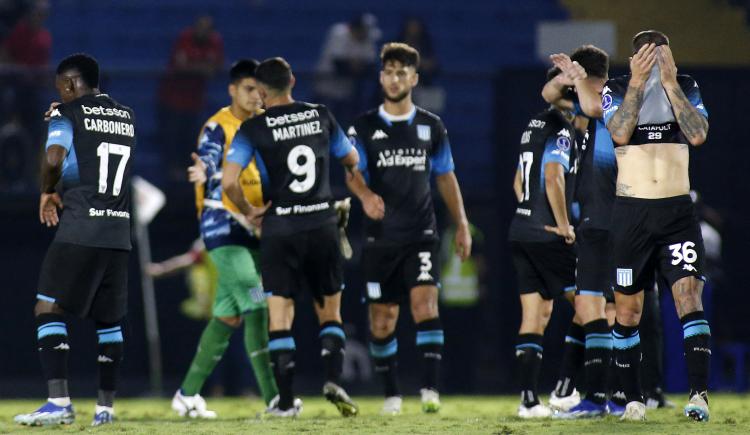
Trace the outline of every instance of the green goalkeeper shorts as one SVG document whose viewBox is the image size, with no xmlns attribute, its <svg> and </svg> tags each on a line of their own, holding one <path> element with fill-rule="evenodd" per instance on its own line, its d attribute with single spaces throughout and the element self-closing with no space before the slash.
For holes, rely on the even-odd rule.
<svg viewBox="0 0 750 435">
<path fill-rule="evenodd" d="M 209 256 L 216 266 L 218 273 L 218 283 L 212 313 L 214 317 L 236 317 L 250 311 L 267 307 L 266 297 L 262 287 L 256 264 L 259 260 L 259 252 L 241 246 L 230 245 L 216 248 L 209 251 Z"/>
</svg>

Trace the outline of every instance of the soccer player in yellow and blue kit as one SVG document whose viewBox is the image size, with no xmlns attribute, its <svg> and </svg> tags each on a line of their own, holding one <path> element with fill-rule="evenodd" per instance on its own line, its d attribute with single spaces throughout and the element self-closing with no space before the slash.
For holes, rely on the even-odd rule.
<svg viewBox="0 0 750 435">
<path fill-rule="evenodd" d="M 179 390 L 174 395 L 171 407 L 181 415 L 200 418 L 216 418 L 216 413 L 207 409 L 205 401 L 200 395 L 200 390 L 227 348 L 232 334 L 244 321 L 244 341 L 264 402 L 269 405 L 277 394 L 268 351 L 268 308 L 257 268 L 259 241 L 257 232 L 222 191 L 221 184 L 223 162 L 232 140 L 242 121 L 263 112 L 261 99 L 257 91 L 254 76 L 258 61 L 241 59 L 230 68 L 229 93 L 232 99 L 231 105 L 221 109 L 207 121 L 200 134 L 197 154 L 192 154 L 195 164 L 189 169 L 191 181 L 196 182 L 196 203 L 200 220 L 200 232 L 210 257 L 218 270 L 218 285 L 211 318 L 201 337 L 196 354 Z M 263 205 L 260 176 L 254 161 L 239 176 L 244 196 L 253 205 Z M 197 182 L 200 177 L 197 173 L 205 173 L 205 183 Z"/>
</svg>

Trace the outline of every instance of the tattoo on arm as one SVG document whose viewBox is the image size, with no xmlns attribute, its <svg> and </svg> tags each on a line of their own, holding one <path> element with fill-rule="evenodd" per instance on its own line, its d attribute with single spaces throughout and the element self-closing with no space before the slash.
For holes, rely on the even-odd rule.
<svg viewBox="0 0 750 435">
<path fill-rule="evenodd" d="M 678 124 L 682 132 L 690 139 L 706 138 L 708 127 L 708 122 L 689 101 L 682 90 L 679 86 L 674 86 L 669 89 L 668 94 L 674 110 Z"/>
<path fill-rule="evenodd" d="M 624 157 L 628 152 L 628 148 L 624 147 L 616 147 L 615 150 L 616 155 L 620 157 Z"/>
<path fill-rule="evenodd" d="M 645 82 L 638 86 L 629 86 L 624 99 L 620 106 L 613 116 L 608 125 L 609 130 L 613 136 L 630 138 L 636 125 L 639 113 L 643 102 L 645 87 Z"/>
<path fill-rule="evenodd" d="M 634 195 L 630 192 L 630 190 L 632 186 L 621 183 L 617 183 L 616 188 L 616 195 L 619 196 L 629 197 Z"/>
</svg>

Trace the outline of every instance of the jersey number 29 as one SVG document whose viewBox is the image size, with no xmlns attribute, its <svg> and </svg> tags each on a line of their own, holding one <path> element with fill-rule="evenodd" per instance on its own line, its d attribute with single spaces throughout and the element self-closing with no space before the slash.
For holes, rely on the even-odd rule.
<svg viewBox="0 0 750 435">
<path fill-rule="evenodd" d="M 99 169 L 98 192 L 102 194 L 106 193 L 108 186 L 109 155 L 118 155 L 122 156 L 117 168 L 114 179 L 112 189 L 112 195 L 116 196 L 120 195 L 125 169 L 130 156 L 130 146 L 103 142 L 97 147 L 97 154 L 99 158 Z"/>
<path fill-rule="evenodd" d="M 300 179 L 296 179 L 290 183 L 289 188 L 292 192 L 299 193 L 303 193 L 309 190 L 314 186 L 316 179 L 316 157 L 314 151 L 308 145 L 296 145 L 289 153 L 287 159 L 287 164 L 289 169 L 292 174 L 298 177 L 304 177 Z"/>
</svg>

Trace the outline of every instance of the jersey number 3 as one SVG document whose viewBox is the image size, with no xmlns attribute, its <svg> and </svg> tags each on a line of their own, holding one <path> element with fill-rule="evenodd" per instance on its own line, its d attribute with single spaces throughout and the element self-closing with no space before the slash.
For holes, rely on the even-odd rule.
<svg viewBox="0 0 750 435">
<path fill-rule="evenodd" d="M 316 157 L 314 151 L 308 145 L 297 145 L 288 153 L 287 164 L 289 169 L 292 174 L 298 177 L 304 177 L 300 179 L 296 179 L 290 183 L 289 188 L 292 192 L 299 193 L 303 193 L 308 191 L 314 186 L 316 179 Z"/>
<path fill-rule="evenodd" d="M 97 154 L 99 158 L 99 170 L 98 193 L 103 194 L 107 192 L 108 182 L 109 155 L 120 155 L 121 159 L 118 165 L 115 175 L 112 188 L 112 195 L 117 196 L 120 194 L 126 165 L 129 159 L 131 150 L 129 146 L 104 142 L 101 142 L 97 149 Z"/>
</svg>

